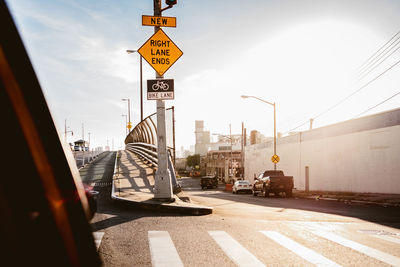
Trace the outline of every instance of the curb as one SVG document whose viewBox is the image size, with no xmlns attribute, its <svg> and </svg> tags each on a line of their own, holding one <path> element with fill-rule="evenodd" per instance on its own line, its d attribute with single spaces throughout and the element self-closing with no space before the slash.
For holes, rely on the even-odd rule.
<svg viewBox="0 0 400 267">
<path fill-rule="evenodd" d="M 296 198 L 301 198 L 315 200 L 333 201 L 340 202 L 344 202 L 345 204 L 349 204 L 353 203 L 358 204 L 373 205 L 385 207 L 400 207 L 400 203 L 399 203 L 377 202 L 364 200 L 349 199 L 333 198 L 328 197 L 308 196 L 293 196 Z"/>
<path fill-rule="evenodd" d="M 115 193 L 115 182 L 118 175 L 116 171 L 119 157 L 118 150 L 115 160 L 113 177 L 112 182 L 111 196 L 112 200 L 116 201 L 122 204 L 130 207 L 134 207 L 140 209 L 159 211 L 163 211 L 176 213 L 188 215 L 207 215 L 212 213 L 213 209 L 212 207 L 198 206 L 192 205 L 194 206 L 178 206 L 165 203 L 161 203 L 156 200 L 140 201 L 136 201 L 116 196 Z M 179 199 L 179 196 L 174 195 L 175 199 Z"/>
</svg>

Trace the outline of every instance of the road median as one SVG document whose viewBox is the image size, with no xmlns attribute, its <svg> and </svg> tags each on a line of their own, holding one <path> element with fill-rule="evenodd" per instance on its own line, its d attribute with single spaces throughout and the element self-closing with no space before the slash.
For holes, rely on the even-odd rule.
<svg viewBox="0 0 400 267">
<path fill-rule="evenodd" d="M 188 215 L 204 215 L 211 214 L 214 208 L 198 205 L 191 202 L 189 197 L 183 192 L 178 193 L 173 195 L 174 202 L 164 202 L 154 198 L 153 190 L 154 182 L 154 170 L 147 165 L 134 154 L 128 151 L 124 150 L 118 152 L 115 163 L 111 195 L 112 199 L 124 205 L 136 208 L 160 211 L 171 212 Z"/>
</svg>

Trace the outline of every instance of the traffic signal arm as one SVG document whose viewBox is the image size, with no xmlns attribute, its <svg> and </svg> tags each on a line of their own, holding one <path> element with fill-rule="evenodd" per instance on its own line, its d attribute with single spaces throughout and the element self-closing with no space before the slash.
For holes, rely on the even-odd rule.
<svg viewBox="0 0 400 267">
<path fill-rule="evenodd" d="M 176 4 L 177 4 L 177 0 L 167 0 L 165 1 L 166 5 L 171 6 L 172 6 Z"/>
</svg>

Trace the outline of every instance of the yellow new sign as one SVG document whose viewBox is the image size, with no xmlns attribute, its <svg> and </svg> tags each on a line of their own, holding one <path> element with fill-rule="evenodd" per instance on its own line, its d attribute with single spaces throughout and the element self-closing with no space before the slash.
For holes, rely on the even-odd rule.
<svg viewBox="0 0 400 267">
<path fill-rule="evenodd" d="M 176 18 L 174 17 L 166 17 L 152 16 L 142 15 L 142 25 L 145 26 L 152 26 L 171 27 L 176 27 Z"/>
<path fill-rule="evenodd" d="M 149 38 L 138 50 L 141 55 L 153 68 L 158 74 L 162 76 L 182 55 L 183 53 L 164 32 L 161 28 Z"/>
</svg>

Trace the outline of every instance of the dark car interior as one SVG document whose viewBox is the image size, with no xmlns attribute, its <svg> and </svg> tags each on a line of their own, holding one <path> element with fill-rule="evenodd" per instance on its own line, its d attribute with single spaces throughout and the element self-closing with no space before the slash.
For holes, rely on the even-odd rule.
<svg viewBox="0 0 400 267">
<path fill-rule="evenodd" d="M 89 223 L 90 213 L 86 196 L 78 173 L 71 171 L 72 162 L 64 151 L 37 77 L 6 3 L 0 0 L 0 104 L 3 116 L 1 135 L 3 144 L 2 171 L 0 187 L 0 201 L 1 225 L 0 229 L 2 244 L 1 255 L 3 263 L 7 262 L 12 266 L 97 266 L 101 264 L 93 239 Z"/>
</svg>

